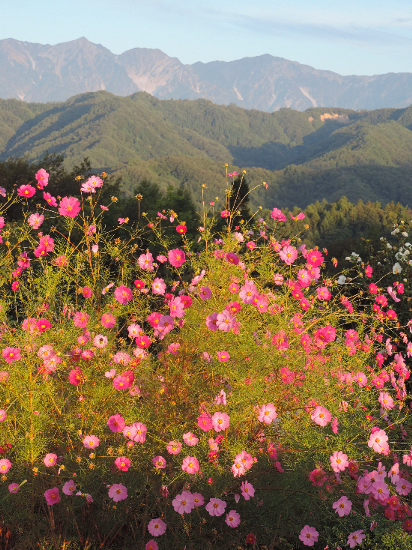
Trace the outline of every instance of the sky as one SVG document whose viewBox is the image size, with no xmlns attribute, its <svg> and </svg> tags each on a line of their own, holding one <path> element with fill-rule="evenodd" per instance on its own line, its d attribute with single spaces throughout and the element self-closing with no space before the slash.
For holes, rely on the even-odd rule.
<svg viewBox="0 0 412 550">
<path fill-rule="evenodd" d="M 148 0 L 0 0 L 0 39 L 12 38 L 22 41 L 53 44 L 74 40 L 83 36 L 94 43 L 101 44 L 116 54 L 135 48 L 158 48 L 169 56 L 179 58 L 181 62 L 189 64 L 199 61 L 206 62 L 217 60 L 226 61 L 268 54 L 344 75 L 369 75 L 393 72 L 412 72 L 412 0 Z"/>
</svg>

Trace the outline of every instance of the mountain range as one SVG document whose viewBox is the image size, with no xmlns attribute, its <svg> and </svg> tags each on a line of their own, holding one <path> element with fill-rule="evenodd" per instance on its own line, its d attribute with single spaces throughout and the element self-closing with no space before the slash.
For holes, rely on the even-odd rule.
<svg viewBox="0 0 412 550">
<path fill-rule="evenodd" d="M 338 107 L 356 110 L 391 107 L 402 108 L 412 104 L 412 73 L 392 73 L 370 76 L 343 76 L 336 73 L 317 69 L 278 57 L 263 55 L 229 62 L 217 61 L 206 63 L 183 64 L 176 58 L 168 56 L 158 49 L 134 48 L 117 56 L 101 45 L 93 43 L 83 38 L 55 45 L 45 45 L 9 39 L 0 40 L 0 98 L 7 99 L 15 98 L 29 102 L 60 102 L 82 93 L 104 90 L 119 96 L 128 96 L 142 90 L 160 99 L 208 99 L 217 104 L 225 105 L 234 104 L 243 108 L 271 112 L 286 107 L 301 111 L 315 107 Z"/>
</svg>

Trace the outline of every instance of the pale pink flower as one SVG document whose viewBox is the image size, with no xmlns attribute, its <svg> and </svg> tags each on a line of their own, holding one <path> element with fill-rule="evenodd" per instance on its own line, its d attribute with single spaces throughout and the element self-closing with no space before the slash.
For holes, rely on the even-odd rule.
<svg viewBox="0 0 412 550">
<path fill-rule="evenodd" d="M 396 490 L 399 495 L 407 495 L 411 492 L 412 486 L 412 484 L 408 481 L 400 477 L 396 483 Z"/>
<path fill-rule="evenodd" d="M 124 485 L 120 484 L 115 484 L 110 487 L 108 494 L 110 498 L 112 498 L 114 502 L 118 502 L 127 498 L 128 494 L 127 493 L 127 489 Z"/>
<path fill-rule="evenodd" d="M 47 503 L 47 505 L 52 505 L 56 504 L 60 502 L 61 498 L 59 494 L 59 489 L 56 487 L 45 491 L 44 495 Z"/>
<path fill-rule="evenodd" d="M 163 535 L 166 530 L 167 527 L 165 523 L 159 518 L 155 519 L 153 519 L 149 522 L 148 526 L 148 530 L 151 535 L 154 536 L 158 536 Z"/>
<path fill-rule="evenodd" d="M 317 406 L 311 415 L 311 419 L 317 424 L 323 427 L 327 425 L 331 420 L 331 414 L 326 408 L 319 406 Z"/>
<path fill-rule="evenodd" d="M 7 417 L 7 412 L 5 410 L 1 409 L 0 410 L 0 422 L 3 422 Z"/>
<path fill-rule="evenodd" d="M 189 446 L 194 446 L 198 443 L 199 439 L 192 433 L 190 432 L 186 432 L 188 433 L 183 434 L 183 441 Z"/>
<path fill-rule="evenodd" d="M 0 462 L 0 473 L 5 474 L 6 472 L 7 474 L 10 469 L 12 465 L 12 463 L 7 459 L 1 459 Z"/>
<path fill-rule="evenodd" d="M 347 459 L 348 458 L 346 454 L 345 454 L 341 451 L 336 451 L 330 457 L 331 465 L 334 472 L 339 473 L 340 471 L 344 471 L 349 465 L 349 463 Z"/>
<path fill-rule="evenodd" d="M 73 493 L 76 489 L 76 486 L 73 480 L 69 480 L 64 484 L 62 489 L 63 493 L 69 496 L 73 494 Z"/>
<path fill-rule="evenodd" d="M 255 490 L 253 486 L 254 485 L 252 485 L 246 481 L 243 481 L 241 485 L 241 493 L 245 500 L 250 500 L 251 497 L 254 497 Z"/>
<path fill-rule="evenodd" d="M 218 314 L 216 324 L 219 330 L 226 332 L 227 332 L 234 328 L 236 321 L 236 317 L 232 315 L 229 311 L 225 310 L 224 311 Z"/>
<path fill-rule="evenodd" d="M 352 503 L 346 496 L 342 496 L 340 499 L 332 504 L 332 508 L 335 509 L 335 513 L 336 513 L 341 517 L 349 514 L 352 508 Z"/>
<path fill-rule="evenodd" d="M 34 229 L 38 229 L 42 224 L 44 220 L 44 215 L 41 215 L 37 213 L 30 215 L 27 221 L 28 221 L 28 224 Z"/>
<path fill-rule="evenodd" d="M 303 529 L 302 529 L 300 533 L 299 538 L 305 546 L 314 546 L 314 543 L 318 541 L 318 538 L 319 534 L 315 528 L 307 525 L 305 525 Z"/>
<path fill-rule="evenodd" d="M 153 294 L 161 295 L 165 295 L 166 285 L 163 279 L 159 278 L 155 278 L 152 284 L 152 290 Z"/>
<path fill-rule="evenodd" d="M 259 409 L 258 420 L 267 424 L 271 424 L 274 419 L 276 419 L 277 415 L 276 408 L 272 403 L 268 403 L 270 404 L 264 405 Z"/>
<path fill-rule="evenodd" d="M 386 392 L 380 392 L 378 400 L 381 405 L 383 409 L 388 410 L 393 409 L 395 405 L 393 400 L 391 396 Z"/>
<path fill-rule="evenodd" d="M 46 467 L 50 467 L 55 465 L 57 461 L 57 455 L 53 453 L 48 453 L 43 460 L 44 463 Z"/>
<path fill-rule="evenodd" d="M 202 286 L 199 291 L 198 293 L 201 299 L 205 301 L 206 300 L 208 300 L 211 296 L 211 289 L 207 286 Z"/>
<path fill-rule="evenodd" d="M 288 246 L 284 246 L 282 250 L 279 253 L 280 258 L 288 265 L 291 265 L 296 259 L 298 255 L 297 249 L 289 245 Z"/>
<path fill-rule="evenodd" d="M 180 514 L 187 513 L 191 512 L 195 506 L 193 497 L 192 493 L 183 490 L 182 494 L 177 495 L 173 500 L 172 503 L 175 511 Z"/>
<path fill-rule="evenodd" d="M 152 253 L 148 252 L 145 254 L 141 254 L 138 259 L 138 261 L 140 268 L 146 270 L 153 271 L 153 258 Z"/>
<path fill-rule="evenodd" d="M 170 441 L 166 448 L 167 448 L 167 451 L 171 454 L 176 455 L 180 453 L 182 448 L 182 443 L 174 441 Z"/>
<path fill-rule="evenodd" d="M 211 315 L 206 317 L 206 324 L 207 328 L 213 331 L 215 331 L 218 329 L 217 325 L 217 321 L 218 313 L 214 312 Z"/>
<path fill-rule="evenodd" d="M 103 335 L 99 334 L 94 337 L 93 342 L 94 346 L 99 349 L 103 349 L 107 345 L 108 341 L 107 337 Z"/>
<path fill-rule="evenodd" d="M 363 532 L 363 530 L 358 530 L 354 532 L 353 532 L 348 536 L 347 543 L 352 548 L 359 544 L 360 545 L 366 536 Z"/>
<path fill-rule="evenodd" d="M 144 443 L 146 438 L 147 428 L 143 423 L 137 422 L 133 424 L 134 429 L 135 427 L 136 433 L 134 437 L 133 436 L 133 441 L 135 442 Z"/>
<path fill-rule="evenodd" d="M 192 457 L 188 456 L 188 457 L 184 458 L 182 465 L 182 470 L 190 474 L 193 474 L 199 471 L 200 468 L 199 463 L 196 457 Z"/>
<path fill-rule="evenodd" d="M 212 425 L 215 431 L 218 432 L 226 430 L 229 427 L 230 423 L 230 417 L 226 413 L 216 412 L 212 417 Z"/>
<path fill-rule="evenodd" d="M 384 430 L 378 430 L 372 432 L 368 442 L 368 446 L 378 453 L 384 453 L 388 447 L 387 440 L 388 442 L 388 437 Z"/>
<path fill-rule="evenodd" d="M 92 435 L 90 436 L 86 436 L 83 440 L 82 442 L 84 446 L 88 449 L 93 449 L 99 446 L 99 438 L 96 436 Z"/>
<path fill-rule="evenodd" d="M 192 493 L 192 495 L 194 502 L 194 506 L 197 507 L 202 506 L 204 503 L 204 496 L 199 493 Z"/>
<path fill-rule="evenodd" d="M 220 499 L 216 498 L 211 498 L 209 502 L 206 506 L 205 508 L 211 516 L 221 516 L 225 511 L 227 504 L 226 502 Z"/>
<path fill-rule="evenodd" d="M 232 510 L 226 515 L 225 523 L 229 526 L 233 528 L 237 528 L 240 523 L 240 516 L 236 511 Z"/>
</svg>

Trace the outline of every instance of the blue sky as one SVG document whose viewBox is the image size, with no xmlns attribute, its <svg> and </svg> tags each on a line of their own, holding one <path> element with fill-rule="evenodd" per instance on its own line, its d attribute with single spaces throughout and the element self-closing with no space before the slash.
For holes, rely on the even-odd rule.
<svg viewBox="0 0 412 550">
<path fill-rule="evenodd" d="M 412 72 L 412 0 L 282 0 L 143 0 L 0 0 L 0 39 L 13 38 L 24 41 L 51 44 L 73 40 L 83 36 L 92 42 L 101 44 L 117 54 L 136 47 L 159 48 L 169 56 L 178 57 L 183 63 L 206 62 L 216 60 L 226 61 L 265 54 L 269 54 L 342 74 L 380 74 L 390 72 Z"/>
</svg>

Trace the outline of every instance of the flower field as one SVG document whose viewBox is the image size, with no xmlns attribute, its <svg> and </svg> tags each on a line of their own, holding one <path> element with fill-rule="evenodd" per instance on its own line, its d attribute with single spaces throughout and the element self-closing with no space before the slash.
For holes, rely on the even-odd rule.
<svg viewBox="0 0 412 550">
<path fill-rule="evenodd" d="M 232 227 L 236 212 L 204 208 L 197 242 L 190 242 L 178 214 L 170 210 L 129 229 L 127 218 L 119 218 L 119 230 L 106 230 L 104 216 L 113 203 L 99 204 L 105 177 L 78 178 L 83 198 L 55 197 L 47 172 L 40 169 L 33 184 L 20 186 L 12 195 L 2 189 L 0 319 L 1 337 L 0 396 L 1 544 L 3 548 L 226 549 L 355 548 L 411 548 L 412 514 L 410 506 L 412 454 L 409 384 L 410 331 L 407 225 L 402 221 L 392 236 L 401 243 L 386 243 L 365 262 L 353 254 L 350 267 L 339 273 L 326 251 L 304 246 L 304 214 L 295 216 L 296 236 L 287 240 L 283 232 L 284 213 L 273 207 L 270 220 L 253 219 Z M 22 207 L 22 223 L 7 224 L 7 209 L 18 202 Z M 212 232 L 216 218 L 225 219 L 225 230 L 218 236 Z M 37 212 L 29 211 L 27 199 L 38 194 Z M 165 223 L 174 228 L 179 245 L 164 232 Z"/>
</svg>

